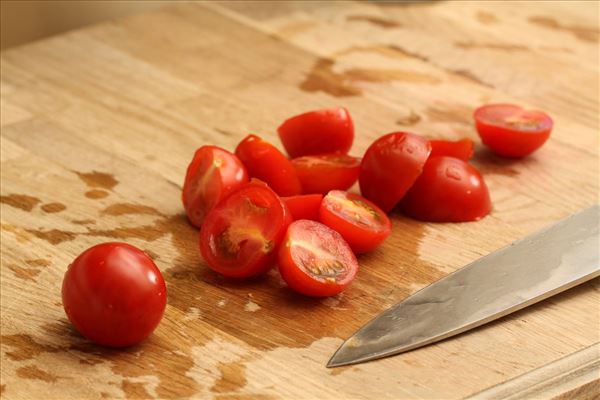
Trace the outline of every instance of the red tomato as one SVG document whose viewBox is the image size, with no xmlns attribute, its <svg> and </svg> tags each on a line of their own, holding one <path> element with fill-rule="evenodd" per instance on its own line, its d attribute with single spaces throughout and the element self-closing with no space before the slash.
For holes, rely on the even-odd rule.
<svg viewBox="0 0 600 400">
<path fill-rule="evenodd" d="M 319 194 L 310 194 L 306 195 L 301 195 L 281 198 L 289 210 L 293 220 L 305 219 L 314 220 L 318 220 L 319 208 L 324 195 Z"/>
<path fill-rule="evenodd" d="M 233 193 L 216 206 L 207 216 L 201 228 L 200 235 L 200 248 L 203 258 L 212 269 L 228 277 L 241 278 L 258 275 L 267 271 L 272 265 L 276 256 L 276 251 L 291 220 L 290 213 L 275 192 L 261 182 L 253 181 Z"/>
<path fill-rule="evenodd" d="M 391 222 L 385 213 L 373 203 L 359 195 L 342 191 L 331 191 L 324 197 L 319 210 L 319 221 L 341 234 L 356 254 L 364 253 L 372 250 L 381 244 L 391 233 Z"/>
<path fill-rule="evenodd" d="M 338 232 L 318 222 L 306 220 L 297 220 L 290 225 L 285 236 L 283 244 L 279 251 L 279 270 L 282 277 L 291 289 L 308 296 L 319 297 L 333 296 L 344 290 L 354 278 L 358 269 L 358 263 L 349 246 Z"/>
<path fill-rule="evenodd" d="M 428 160 L 421 175 L 406 195 L 401 204 L 402 210 L 409 216 L 419 220 L 435 222 L 462 222 L 479 220 L 489 213 L 491 209 L 491 203 L 488 189 L 481 175 L 474 167 L 462 160 L 450 157 L 435 157 Z"/>
<path fill-rule="evenodd" d="M 293 159 L 292 161 L 301 184 L 304 193 L 320 193 L 325 194 L 331 190 L 345 190 L 351 187 L 355 183 L 358 178 L 360 167 L 360 159 L 355 157 L 343 154 L 323 154 L 325 155 L 305 156 Z"/>
<path fill-rule="evenodd" d="M 75 327 L 82 335 L 99 344 L 114 347 L 123 347 L 138 343 L 151 334 L 161 320 L 166 304 L 166 287 L 162 275 L 150 257 L 136 247 L 123 243 L 104 243 L 89 248 L 76 258 L 66 271 L 62 287 L 62 300 L 66 314 Z"/>
<path fill-rule="evenodd" d="M 188 167 L 182 193 L 182 201 L 188 217 L 192 224 L 199 227 L 209 211 L 224 198 L 244 184 L 248 182 L 248 175 L 244 166 L 237 156 L 225 150 L 215 146 L 202 146 L 196 152 Z"/>
<path fill-rule="evenodd" d="M 483 143 L 496 153 L 502 156 L 516 158 L 527 156 L 543 145 L 549 137 L 553 126 L 553 121 L 550 116 L 539 110 L 525 110 L 519 106 L 508 104 L 492 104 L 479 107 L 474 113 L 476 126 Z"/>
<path fill-rule="evenodd" d="M 352 145 L 354 137 L 354 126 L 348 110 L 344 108 L 332 108 L 308 112 L 288 119 L 278 128 L 279 136 L 288 154 L 293 158 L 308 155 L 331 153 L 347 153 L 350 149 Z"/>
<path fill-rule="evenodd" d="M 246 167 L 251 177 L 257 178 L 265 182 L 280 196 L 291 196 L 301 194 L 301 186 L 292 163 L 274 146 L 255 135 L 250 134 L 239 143 L 235 151 L 236 154 Z"/>
<path fill-rule="evenodd" d="M 399 202 L 421 173 L 423 167 L 431 151 L 431 145 L 426 139 L 410 133 L 402 132 L 394 132 L 381 137 L 374 142 L 367 150 L 362 160 L 359 178 L 360 189 L 363 196 L 378 205 L 383 211 L 388 212 Z"/>
<path fill-rule="evenodd" d="M 436 140 L 430 140 L 431 150 L 430 157 L 443 156 L 447 156 L 457 158 L 467 162 L 473 155 L 474 151 L 474 142 L 470 139 L 466 138 L 458 141 Z"/>
</svg>

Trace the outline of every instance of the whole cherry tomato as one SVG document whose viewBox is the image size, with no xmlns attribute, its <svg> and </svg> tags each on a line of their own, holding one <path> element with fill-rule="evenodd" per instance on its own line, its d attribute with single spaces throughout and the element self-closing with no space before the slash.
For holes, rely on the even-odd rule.
<svg viewBox="0 0 600 400">
<path fill-rule="evenodd" d="M 462 160 L 450 157 L 435 157 L 428 160 L 422 173 L 402 201 L 401 208 L 410 217 L 424 221 L 439 222 L 463 222 L 479 220 L 488 214 L 491 209 L 491 202 L 488 189 L 481 175 L 474 167 Z"/>
<path fill-rule="evenodd" d="M 430 157 L 443 156 L 447 156 L 457 158 L 467 162 L 473 155 L 474 151 L 474 142 L 470 139 L 466 138 L 458 141 L 438 140 L 431 140 L 430 142 L 432 150 L 431 149 Z"/>
<path fill-rule="evenodd" d="M 293 158 L 309 155 L 332 153 L 347 153 L 350 149 L 352 145 L 354 137 L 354 126 L 348 110 L 344 108 L 332 108 L 309 112 L 289 118 L 278 129 L 279 136 L 288 154 Z"/>
<path fill-rule="evenodd" d="M 318 193 L 325 194 L 332 190 L 344 190 L 348 189 L 355 183 L 358 178 L 360 167 L 360 159 L 344 154 L 325 154 L 323 155 L 304 156 L 298 158 L 292 159 L 292 164 L 294 165 L 304 193 Z"/>
<path fill-rule="evenodd" d="M 534 110 L 526 110 L 518 106 L 510 104 L 491 104 L 477 108 L 474 114 L 477 130 L 484 144 L 497 154 L 507 157 L 516 158 L 527 156 L 543 145 L 547 140 L 553 127 L 553 121 L 550 116 L 542 111 Z"/>
<path fill-rule="evenodd" d="M 194 226 L 200 227 L 207 213 L 224 198 L 250 180 L 246 170 L 239 158 L 228 151 L 215 146 L 202 146 L 196 152 L 188 167 L 182 193 L 182 200 L 187 216 Z"/>
<path fill-rule="evenodd" d="M 82 335 L 99 344 L 114 347 L 123 347 L 138 343 L 151 334 L 161 320 L 166 304 L 167 293 L 165 283 L 159 270 L 150 257 L 136 247 L 123 243 L 102 243 L 88 249 L 76 258 L 65 273 L 62 288 L 62 300 L 66 314 L 75 327 Z"/>
</svg>

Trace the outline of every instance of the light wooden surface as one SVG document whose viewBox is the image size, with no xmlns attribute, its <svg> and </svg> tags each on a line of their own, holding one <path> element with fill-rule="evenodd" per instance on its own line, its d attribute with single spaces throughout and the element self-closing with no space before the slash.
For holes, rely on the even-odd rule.
<svg viewBox="0 0 600 400">
<path fill-rule="evenodd" d="M 8 399 L 183 398 L 248 399 L 521 398 L 593 398 L 598 391 L 600 283 L 596 280 L 455 339 L 384 360 L 337 369 L 323 367 L 338 345 L 371 317 L 429 283 L 506 244 L 598 201 L 598 3 L 594 2 L 444 2 L 398 5 L 341 2 L 255 3 L 248 2 L 180 4 L 151 13 L 87 28 L 1 53 L 1 231 L 1 396 Z M 429 137 L 476 138 L 471 119 L 472 110 L 483 102 L 508 101 L 543 108 L 553 116 L 557 125 L 548 144 L 534 156 L 520 161 L 502 160 L 478 147 L 475 162 L 485 176 L 495 205 L 492 214 L 480 222 L 465 224 L 424 224 L 393 214 L 393 236 L 378 250 L 360 258 L 361 269 L 354 285 L 341 296 L 324 300 L 307 299 L 288 292 L 275 272 L 252 282 L 230 282 L 210 272 L 198 256 L 196 232 L 181 213 L 180 190 L 185 168 L 197 146 L 211 142 L 230 149 L 250 131 L 277 142 L 274 128 L 286 117 L 302 111 L 336 105 L 348 106 L 356 122 L 357 138 L 352 153 L 359 156 L 378 135 L 403 128 Z M 116 351 L 93 346 L 73 331 L 65 317 L 60 298 L 61 278 L 70 261 L 89 245 L 108 240 L 123 240 L 147 250 L 164 273 L 169 289 L 168 307 L 161 325 L 147 341 L 131 349 Z"/>
</svg>

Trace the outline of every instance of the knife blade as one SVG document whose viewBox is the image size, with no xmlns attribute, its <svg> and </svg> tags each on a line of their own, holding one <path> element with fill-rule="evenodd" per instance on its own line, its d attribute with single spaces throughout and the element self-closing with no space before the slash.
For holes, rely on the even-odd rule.
<svg viewBox="0 0 600 400">
<path fill-rule="evenodd" d="M 385 311 L 362 327 L 351 337 L 343 343 L 328 362 L 327 367 L 335 367 L 368 361 L 412 350 L 451 337 L 509 314 L 594 278 L 600 276 L 599 245 L 599 229 L 600 205 L 596 204 L 537 233 L 515 242 L 472 263 L 428 286 Z"/>
</svg>

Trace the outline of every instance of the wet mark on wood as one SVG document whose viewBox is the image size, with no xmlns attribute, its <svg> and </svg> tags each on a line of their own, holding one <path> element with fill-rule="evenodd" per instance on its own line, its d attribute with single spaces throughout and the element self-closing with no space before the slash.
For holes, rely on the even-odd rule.
<svg viewBox="0 0 600 400">
<path fill-rule="evenodd" d="M 1 335 L 1 343 L 14 349 L 6 352 L 6 356 L 13 361 L 21 361 L 33 359 L 43 353 L 55 353 L 61 350 L 59 347 L 40 343 L 33 339 L 30 335 L 22 334 L 16 334 L 12 335 Z"/>
<path fill-rule="evenodd" d="M 102 210 L 100 214 L 106 215 L 117 216 L 133 214 L 142 214 L 164 216 L 159 211 L 152 207 L 147 206 L 139 204 L 129 203 L 115 203 Z"/>
<path fill-rule="evenodd" d="M 476 19 L 483 24 L 487 25 L 492 24 L 498 22 L 498 18 L 495 15 L 485 11 L 478 11 L 476 15 Z"/>
<path fill-rule="evenodd" d="M 0 395 L 4 393 L 6 389 L 6 384 L 1 384 L 0 387 Z"/>
<path fill-rule="evenodd" d="M 409 114 L 401 118 L 399 118 L 396 122 L 397 125 L 404 126 L 412 126 L 420 122 L 422 118 L 421 117 L 421 116 L 417 114 L 413 111 L 411 110 Z"/>
<path fill-rule="evenodd" d="M 448 72 L 465 79 L 473 83 L 494 89 L 494 86 L 478 77 L 471 72 L 467 70 L 461 69 L 455 69 L 453 70 L 448 70 Z"/>
<path fill-rule="evenodd" d="M 63 204 L 58 202 L 51 202 L 53 203 L 48 203 L 41 206 L 41 208 L 44 212 L 49 213 L 57 213 L 65 210 L 66 208 L 67 207 Z"/>
<path fill-rule="evenodd" d="M 474 110 L 473 107 L 456 103 L 457 104 L 450 104 L 438 105 L 430 107 L 425 110 L 425 113 L 430 121 L 435 122 L 455 123 L 472 126 L 473 122 L 473 118 L 472 115 Z"/>
<path fill-rule="evenodd" d="M 6 204 L 12 207 L 20 209 L 28 212 L 32 210 L 37 204 L 41 202 L 38 198 L 32 196 L 21 194 L 11 194 L 4 196 L 0 196 L 0 203 Z"/>
<path fill-rule="evenodd" d="M 91 199 L 99 199 L 107 197 L 109 194 L 108 192 L 104 190 L 94 189 L 92 190 L 90 190 L 85 193 L 85 196 Z"/>
<path fill-rule="evenodd" d="M 455 47 L 466 49 L 485 49 L 505 51 L 509 52 L 516 51 L 528 51 L 530 50 L 527 46 L 518 44 L 504 43 L 478 43 L 470 41 L 459 41 L 454 43 Z"/>
<path fill-rule="evenodd" d="M 40 273 L 42 271 L 36 268 L 21 267 L 15 264 L 9 264 L 8 267 L 14 274 L 17 278 L 31 281 L 36 282 L 36 278 Z"/>
<path fill-rule="evenodd" d="M 17 369 L 16 373 L 18 377 L 25 379 L 34 379 L 41 380 L 48 383 L 56 382 L 60 378 L 55 375 L 42 370 L 34 365 L 30 365 L 26 366 Z"/>
<path fill-rule="evenodd" d="M 598 42 L 599 32 L 598 28 L 573 25 L 569 26 L 569 25 L 562 24 L 552 17 L 544 16 L 532 16 L 527 20 L 531 23 L 542 27 L 571 33 L 577 38 L 583 41 L 590 42 Z"/>
<path fill-rule="evenodd" d="M 33 235 L 38 238 L 44 240 L 53 245 L 59 244 L 63 242 L 73 240 L 79 233 L 65 231 L 56 229 L 47 230 L 37 229 L 25 229 L 25 231 Z"/>
<path fill-rule="evenodd" d="M 405 56 L 408 57 L 414 58 L 424 62 L 430 62 L 429 58 L 427 56 L 416 53 L 417 52 L 410 51 L 400 46 L 396 45 L 389 45 L 388 47 L 396 52 Z"/>
<path fill-rule="evenodd" d="M 51 262 L 49 260 L 43 259 L 29 259 L 31 260 L 26 260 L 26 263 L 31 266 L 46 267 L 50 266 Z"/>
<path fill-rule="evenodd" d="M 245 371 L 246 365 L 239 362 L 235 362 L 231 363 L 221 363 L 216 367 L 220 373 L 220 377 L 214 384 L 211 389 L 211 391 L 219 393 L 228 393 L 237 391 L 243 388 L 247 382 Z"/>
<path fill-rule="evenodd" d="M 91 225 L 96 224 L 96 221 L 91 219 L 83 219 L 81 220 L 74 220 L 70 221 L 74 224 L 79 225 Z"/>
<path fill-rule="evenodd" d="M 21 243 L 29 242 L 32 238 L 33 236 L 21 228 L 18 227 L 10 224 L 0 224 L 0 229 L 4 231 L 13 233 L 14 234 L 17 241 Z"/>
<path fill-rule="evenodd" d="M 355 21 L 366 22 L 377 26 L 382 28 L 387 29 L 397 28 L 403 26 L 399 22 L 392 20 L 379 17 L 375 16 L 365 15 L 351 15 L 346 18 L 349 21 Z"/>
<path fill-rule="evenodd" d="M 128 379 L 124 379 L 121 384 L 121 388 L 126 395 L 127 398 L 132 399 L 149 399 L 154 397 L 149 394 L 146 390 L 145 386 L 141 383 L 137 382 L 132 382 Z"/>
<path fill-rule="evenodd" d="M 85 173 L 74 171 L 77 175 L 88 187 L 93 188 L 99 188 L 108 190 L 112 190 L 119 182 L 114 176 L 108 173 L 94 171 L 87 173 Z"/>
</svg>

